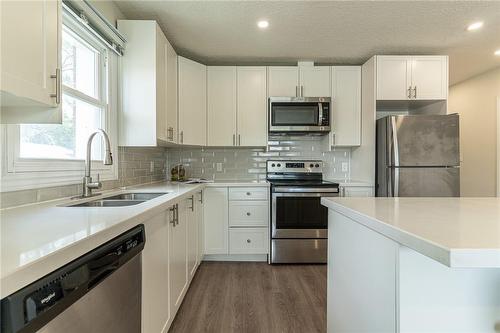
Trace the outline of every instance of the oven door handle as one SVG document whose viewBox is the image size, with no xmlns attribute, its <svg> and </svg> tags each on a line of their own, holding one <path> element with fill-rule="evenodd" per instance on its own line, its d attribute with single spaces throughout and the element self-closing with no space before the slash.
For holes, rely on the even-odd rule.
<svg viewBox="0 0 500 333">
<path fill-rule="evenodd" d="M 339 193 L 339 189 L 337 188 L 307 188 L 285 187 L 280 187 L 278 188 L 273 188 L 273 193 L 316 193 L 320 194 L 327 193 Z"/>
<path fill-rule="evenodd" d="M 325 193 L 299 193 L 295 192 L 289 193 L 277 193 L 276 192 L 272 193 L 272 198 L 283 197 L 337 197 L 340 195 L 339 194 L 335 192 Z"/>
</svg>

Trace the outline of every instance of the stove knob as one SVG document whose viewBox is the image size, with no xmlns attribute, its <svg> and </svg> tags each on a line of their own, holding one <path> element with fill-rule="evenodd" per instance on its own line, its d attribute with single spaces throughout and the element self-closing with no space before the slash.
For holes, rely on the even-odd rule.
<svg viewBox="0 0 500 333">
<path fill-rule="evenodd" d="M 317 164 L 315 166 L 316 168 L 320 168 L 318 167 L 321 165 Z"/>
<path fill-rule="evenodd" d="M 279 163 L 278 162 L 277 167 L 281 167 L 281 164 Z"/>
<path fill-rule="evenodd" d="M 309 165 L 311 169 L 312 168 L 315 166 L 312 164 Z"/>
<path fill-rule="evenodd" d="M 276 166 L 275 163 L 272 163 L 271 166 L 274 167 Z"/>
</svg>

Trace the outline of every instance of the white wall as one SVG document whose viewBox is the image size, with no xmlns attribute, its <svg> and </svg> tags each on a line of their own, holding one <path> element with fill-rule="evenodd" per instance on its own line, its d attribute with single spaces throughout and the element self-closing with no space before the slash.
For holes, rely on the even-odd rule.
<svg viewBox="0 0 500 333">
<path fill-rule="evenodd" d="M 450 87 L 449 96 L 448 113 L 460 113 L 461 157 L 462 161 L 461 168 L 461 196 L 495 196 L 497 179 L 496 165 L 497 161 L 497 99 L 500 95 L 500 67 L 493 70 L 454 85 Z"/>
<path fill-rule="evenodd" d="M 113 1 L 107 0 L 90 0 L 91 5 L 95 7 L 100 13 L 106 17 L 106 19 L 116 27 L 116 20 L 121 19 L 126 19 L 125 15 L 123 14 Z"/>
</svg>

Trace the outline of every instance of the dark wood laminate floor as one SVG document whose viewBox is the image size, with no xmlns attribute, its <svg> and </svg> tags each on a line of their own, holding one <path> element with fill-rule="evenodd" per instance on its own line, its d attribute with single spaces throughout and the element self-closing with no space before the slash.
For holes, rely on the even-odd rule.
<svg viewBox="0 0 500 333">
<path fill-rule="evenodd" d="M 272 266 L 265 263 L 204 262 L 200 266 L 169 332 L 176 333 L 181 332 L 248 333 L 261 332 L 265 333 L 284 332 L 298 332 L 303 333 L 326 332 L 326 265 L 284 265 Z"/>
</svg>

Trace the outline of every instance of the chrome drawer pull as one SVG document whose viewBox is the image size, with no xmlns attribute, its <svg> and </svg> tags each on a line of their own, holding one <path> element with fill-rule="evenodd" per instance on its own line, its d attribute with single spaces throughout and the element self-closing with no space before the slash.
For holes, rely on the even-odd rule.
<svg viewBox="0 0 500 333">
<path fill-rule="evenodd" d="M 251 243 L 251 240 L 249 239 L 247 239 L 247 243 Z"/>
<path fill-rule="evenodd" d="M 249 212 L 247 212 L 246 215 L 249 216 L 252 214 Z"/>
</svg>

